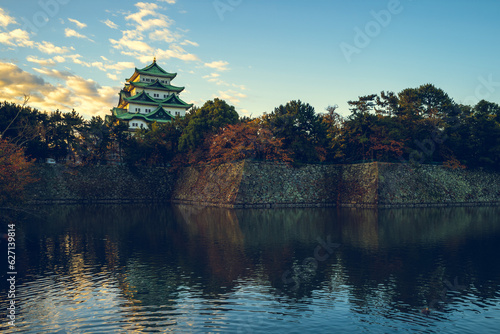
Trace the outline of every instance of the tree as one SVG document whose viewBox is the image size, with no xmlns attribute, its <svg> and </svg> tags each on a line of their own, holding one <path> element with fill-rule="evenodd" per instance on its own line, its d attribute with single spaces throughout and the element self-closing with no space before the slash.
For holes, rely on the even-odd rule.
<svg viewBox="0 0 500 334">
<path fill-rule="evenodd" d="M 22 200 L 24 188 L 29 184 L 36 181 L 31 174 L 30 168 L 32 167 L 32 163 L 25 158 L 23 149 L 4 139 L 0 138 L 0 205 L 14 205 L 21 200 Z"/>
<path fill-rule="evenodd" d="M 111 138 L 110 129 L 104 120 L 99 116 L 92 116 L 91 120 L 85 123 L 85 125 L 81 130 L 81 144 L 78 150 L 78 154 L 84 163 L 107 163 L 107 154 L 111 144 Z"/>
<path fill-rule="evenodd" d="M 289 152 L 283 148 L 282 140 L 274 137 L 271 131 L 265 127 L 258 118 L 253 121 L 226 126 L 217 133 L 207 138 L 207 146 L 209 146 L 209 151 L 207 155 L 207 162 L 217 164 L 247 159 L 253 159 L 280 162 L 292 162 Z"/>
<path fill-rule="evenodd" d="M 337 161 L 342 162 L 345 158 L 347 153 L 345 150 L 345 144 L 343 140 L 344 135 L 344 131 L 345 119 L 338 113 L 336 111 L 338 107 L 337 105 L 331 106 L 326 107 L 327 113 L 320 116 L 322 124 L 326 132 L 326 142 L 325 147 L 327 151 L 327 160 L 332 161 Z"/>
<path fill-rule="evenodd" d="M 107 122 L 106 123 L 109 129 L 110 138 L 112 142 L 111 145 L 111 153 L 114 154 L 120 164 L 123 159 L 123 152 L 127 142 L 130 138 L 128 131 L 128 123 L 119 119 L 114 115 L 106 118 Z"/>
<path fill-rule="evenodd" d="M 319 116 L 315 112 L 314 108 L 308 104 L 298 101 L 289 101 L 286 105 L 281 105 L 273 110 L 271 114 L 263 116 L 263 120 L 276 137 L 283 139 L 283 148 L 292 152 L 292 157 L 294 161 L 305 162 L 318 162 L 326 160 L 324 148 L 326 141 L 326 131 Z"/>
<path fill-rule="evenodd" d="M 234 107 L 229 105 L 223 100 L 217 98 L 212 101 L 207 101 L 201 108 L 197 109 L 191 114 L 187 116 L 187 123 L 179 140 L 179 150 L 184 151 L 193 150 L 202 145 L 206 136 L 215 133 L 224 126 L 230 124 L 235 124 L 239 121 L 239 117 Z"/>
</svg>

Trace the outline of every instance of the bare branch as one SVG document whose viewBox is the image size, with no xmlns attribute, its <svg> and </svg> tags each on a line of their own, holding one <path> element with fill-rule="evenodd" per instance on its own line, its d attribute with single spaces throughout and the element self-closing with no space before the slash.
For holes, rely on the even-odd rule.
<svg viewBox="0 0 500 334">
<path fill-rule="evenodd" d="M 30 98 L 30 95 L 26 94 L 24 94 L 24 101 L 22 106 L 19 110 L 16 115 L 11 121 L 4 131 L 0 134 L 0 138 L 4 138 L 3 137 L 5 133 L 10 127 L 14 122 L 20 114 L 23 109 L 24 109 L 28 102 Z"/>
</svg>

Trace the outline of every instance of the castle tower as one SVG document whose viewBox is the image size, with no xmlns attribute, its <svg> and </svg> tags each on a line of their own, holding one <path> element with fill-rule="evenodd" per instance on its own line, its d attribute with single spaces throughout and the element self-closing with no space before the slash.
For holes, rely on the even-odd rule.
<svg viewBox="0 0 500 334">
<path fill-rule="evenodd" d="M 154 122 L 163 123 L 170 122 L 176 117 L 184 117 L 188 109 L 192 107 L 192 104 L 188 104 L 179 98 L 179 93 L 183 91 L 185 87 L 179 87 L 171 85 L 171 81 L 176 77 L 177 73 L 170 73 L 161 68 L 156 62 L 156 56 L 153 63 L 141 69 L 136 68 L 134 73 L 126 82 L 124 87 L 120 92 L 118 106 L 111 110 L 113 115 L 122 120 L 128 121 L 129 130 L 132 131 L 142 128 L 148 129 L 150 124 Z"/>
</svg>

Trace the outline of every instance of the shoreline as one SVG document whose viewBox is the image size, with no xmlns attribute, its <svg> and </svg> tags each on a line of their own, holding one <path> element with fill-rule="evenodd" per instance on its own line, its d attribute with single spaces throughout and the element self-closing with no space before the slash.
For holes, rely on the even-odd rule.
<svg viewBox="0 0 500 334">
<path fill-rule="evenodd" d="M 375 162 L 351 165 L 305 165 L 294 167 L 282 164 L 244 160 L 215 166 L 211 165 L 188 167 L 175 174 L 161 168 L 142 167 L 132 171 L 122 166 L 93 166 L 79 167 L 53 166 L 38 166 L 35 176 L 40 180 L 27 189 L 26 204 L 32 205 L 71 204 L 98 204 L 163 203 L 243 209 L 248 208 L 270 209 L 277 208 L 318 208 L 322 207 L 359 208 L 462 207 L 500 206 L 500 174 L 479 170 L 450 170 L 441 166 L 429 165 L 412 166 L 401 164 Z"/>
</svg>

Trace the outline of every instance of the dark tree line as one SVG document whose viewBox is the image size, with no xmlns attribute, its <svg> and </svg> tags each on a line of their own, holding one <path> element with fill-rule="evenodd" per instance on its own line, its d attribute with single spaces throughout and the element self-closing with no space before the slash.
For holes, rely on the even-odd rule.
<svg viewBox="0 0 500 334">
<path fill-rule="evenodd" d="M 346 117 L 341 116 L 334 107 L 328 107 L 324 113 L 317 113 L 312 106 L 299 100 L 289 102 L 257 118 L 239 117 L 234 107 L 219 99 L 208 101 L 202 106 L 193 108 L 184 117 L 165 124 L 154 123 L 149 130 L 140 130 L 132 136 L 127 132 L 127 125 L 112 117 L 106 120 L 95 116 L 87 121 L 75 111 L 46 113 L 27 107 L 5 102 L 0 104 L 0 129 L 3 139 L 23 149 L 27 158 L 42 161 L 51 157 L 62 163 L 101 164 L 117 161 L 130 165 L 157 165 L 180 166 L 199 163 L 217 163 L 242 159 L 252 159 L 304 163 L 355 163 L 365 161 L 375 161 L 443 164 L 452 168 L 479 167 L 500 170 L 500 105 L 482 100 L 475 106 L 458 105 L 442 90 L 430 84 L 415 88 L 408 88 L 398 93 L 386 92 L 364 96 L 349 102 L 350 114 Z"/>
</svg>

